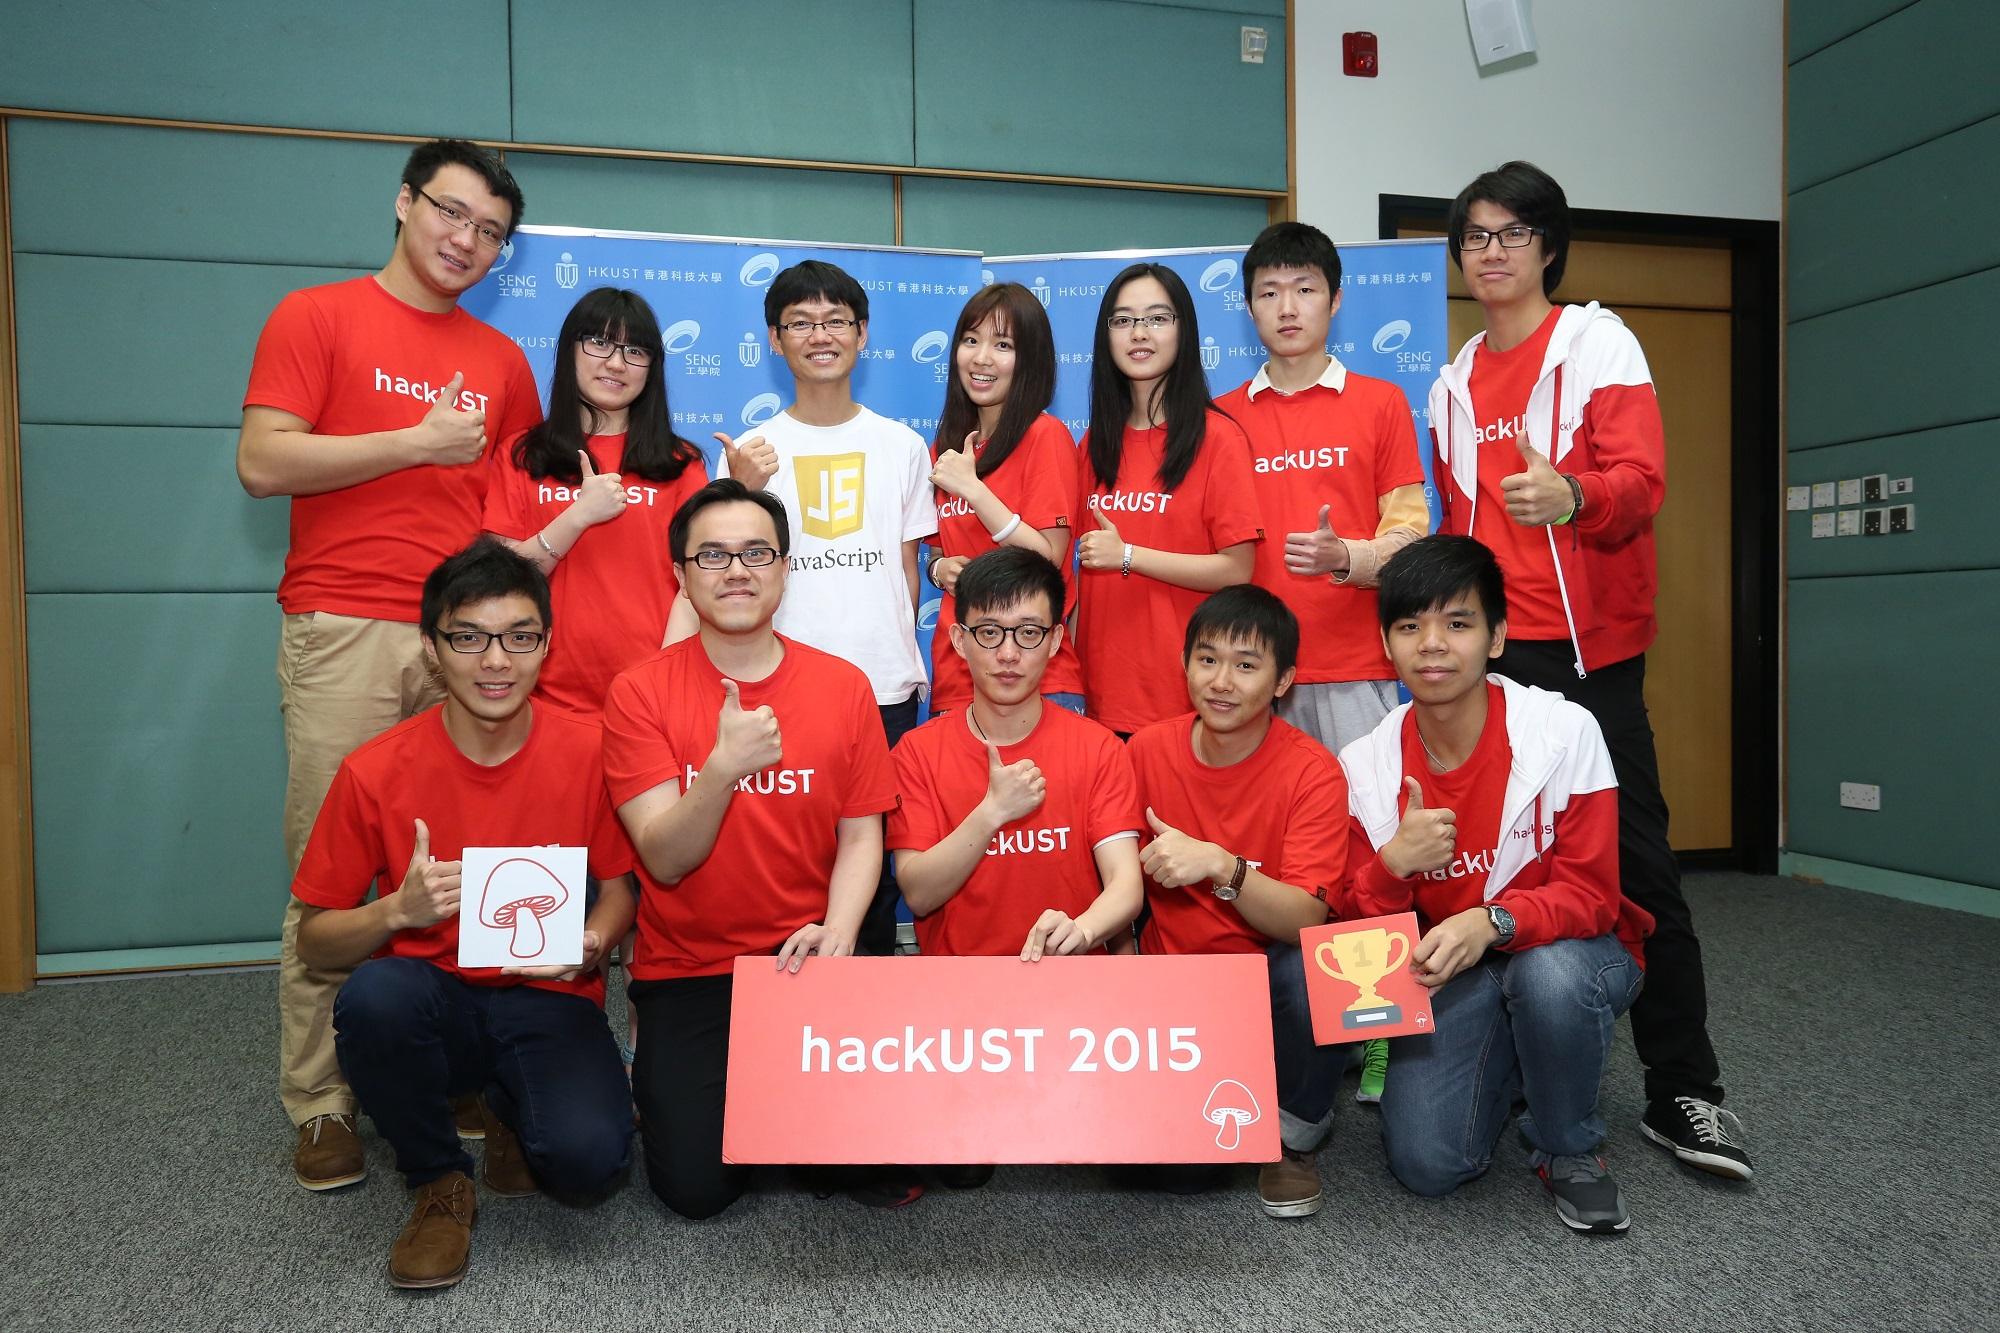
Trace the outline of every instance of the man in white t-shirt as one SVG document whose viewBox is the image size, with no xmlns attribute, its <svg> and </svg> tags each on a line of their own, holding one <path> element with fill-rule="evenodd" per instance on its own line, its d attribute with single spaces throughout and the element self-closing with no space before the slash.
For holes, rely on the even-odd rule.
<svg viewBox="0 0 2000 1333">
<path fill-rule="evenodd" d="M 809 259 L 779 272 L 765 293 L 770 349 L 785 360 L 795 380 L 794 402 L 740 442 L 719 434 L 728 473 L 753 489 L 769 489 L 783 501 L 792 526 L 789 591 L 773 625 L 780 633 L 850 661 L 869 677 L 891 747 L 916 723 L 927 676 L 914 631 L 920 592 L 918 547 L 937 530 L 927 445 L 915 431 L 870 411 L 852 398 L 852 375 L 867 338 L 868 298 L 860 283 L 837 266 Z M 881 883 L 859 936 L 860 953 L 893 953 L 895 888 L 886 861 Z"/>
</svg>

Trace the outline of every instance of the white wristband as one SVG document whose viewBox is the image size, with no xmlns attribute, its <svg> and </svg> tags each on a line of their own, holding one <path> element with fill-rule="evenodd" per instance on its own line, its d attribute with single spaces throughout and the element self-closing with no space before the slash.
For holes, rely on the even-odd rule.
<svg viewBox="0 0 2000 1333">
<path fill-rule="evenodd" d="M 1127 542 L 1123 548 L 1123 557 L 1120 571 L 1121 577 L 1130 577 L 1131 569 L 1134 550 L 1133 544 Z"/>
<path fill-rule="evenodd" d="M 991 539 L 996 545 L 1004 542 L 1021 525 L 1021 517 L 1017 511 L 1010 515 L 1009 521 L 1003 525 L 1000 530 L 988 533 Z"/>
</svg>

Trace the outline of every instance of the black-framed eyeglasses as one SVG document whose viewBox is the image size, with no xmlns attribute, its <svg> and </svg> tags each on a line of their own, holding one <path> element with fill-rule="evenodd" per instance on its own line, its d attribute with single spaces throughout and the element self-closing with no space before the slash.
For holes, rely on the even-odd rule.
<svg viewBox="0 0 2000 1333">
<path fill-rule="evenodd" d="M 445 223 L 455 230 L 463 231 L 468 227 L 472 228 L 478 241 L 489 248 L 499 250 L 507 240 L 506 233 L 490 224 L 478 223 L 473 218 L 456 207 L 438 200 L 418 186 L 415 192 L 431 204 Z"/>
<path fill-rule="evenodd" d="M 1032 651 L 1040 647 L 1052 631 L 1051 627 L 1031 622 L 1008 627 L 992 622 L 982 622 L 976 625 L 966 625 L 960 624 L 980 647 L 995 651 L 1010 636 L 1021 651 Z"/>
<path fill-rule="evenodd" d="M 538 631 L 513 630 L 494 633 L 480 631 L 456 630 L 442 632 L 440 636 L 451 651 L 463 654 L 483 654 L 493 642 L 499 642 L 504 652 L 511 654 L 524 654 L 536 651 L 545 640 L 545 633 Z"/>
<path fill-rule="evenodd" d="M 797 319 L 778 325 L 783 332 L 799 338 L 809 337 L 815 329 L 823 329 L 830 335 L 837 338 L 849 334 L 859 326 L 859 320 L 837 317 L 821 321 Z"/>
<path fill-rule="evenodd" d="M 1128 331 L 1137 326 L 1156 332 L 1171 326 L 1177 321 L 1177 315 L 1172 313 L 1152 313 L 1143 315 L 1112 315 L 1106 319 L 1107 328 L 1117 331 Z"/>
<path fill-rule="evenodd" d="M 628 366 L 641 369 L 652 364 L 654 353 L 646 347 L 622 343 L 601 336 L 589 335 L 578 337 L 578 344 L 585 354 L 595 358 L 608 360 L 614 352 L 622 353 Z"/>
<path fill-rule="evenodd" d="M 1498 237 L 1502 248 L 1525 248 L 1535 236 L 1544 234 L 1545 228 L 1517 224 L 1491 231 L 1477 228 L 1469 228 L 1461 232 L 1459 239 L 1461 252 L 1481 252 L 1487 249 L 1492 239 Z"/>
<path fill-rule="evenodd" d="M 771 565 L 778 559 L 779 553 L 772 547 L 758 545 L 734 552 L 717 548 L 705 548 L 697 551 L 685 558 L 699 568 L 710 571 L 726 570 L 733 561 L 739 561 L 747 568 L 761 568 Z"/>
</svg>

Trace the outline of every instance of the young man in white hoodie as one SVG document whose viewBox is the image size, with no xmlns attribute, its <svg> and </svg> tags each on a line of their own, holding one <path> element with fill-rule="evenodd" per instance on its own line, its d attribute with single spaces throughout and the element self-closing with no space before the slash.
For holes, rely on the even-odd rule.
<svg viewBox="0 0 2000 1333">
<path fill-rule="evenodd" d="M 1525 1101 L 1519 1129 L 1562 1221 L 1575 1231 L 1617 1234 L 1630 1226 L 1622 1196 L 1597 1150 L 1606 1134 L 1597 1096 L 1616 1021 L 1640 992 L 1650 917 L 1618 889 L 1617 793 L 1610 755 L 1590 713 L 1556 694 L 1486 673 L 1507 646 L 1507 602 L 1498 565 L 1489 549 L 1467 537 L 1423 538 L 1392 557 L 1381 572 L 1379 614 L 1385 648 L 1411 700 L 1340 754 L 1350 793 L 1350 876 L 1328 902 L 1343 920 L 1415 910 L 1424 931 L 1408 964 L 1419 982 L 1433 990 L 1434 1031 L 1396 1043 L 1381 1107 L 1384 1145 L 1393 1174 L 1417 1194 L 1443 1196 L 1486 1170 L 1515 1100 Z"/>
<path fill-rule="evenodd" d="M 1512 616 L 1499 674 L 1560 693 L 1589 710 L 1602 731 L 1617 777 L 1619 871 L 1623 892 L 1656 918 L 1645 994 L 1631 1012 L 1635 1046 L 1647 1073 L 1643 1135 L 1696 1168 L 1743 1181 L 1753 1173 L 1735 1115 L 1723 1110 L 1718 1060 L 1707 1030 L 1707 997 L 1701 951 L 1668 838 L 1668 817 L 1644 695 L 1645 653 L 1656 635 L 1653 521 L 1665 494 L 1665 445 L 1658 403 L 1642 349 L 1618 317 L 1596 305 L 1555 307 L 1550 300 L 1563 275 L 1571 232 L 1562 187 L 1535 166 L 1515 160 L 1477 178 L 1453 201 L 1447 243 L 1485 317 L 1486 331 L 1470 340 L 1432 388 L 1429 405 L 1443 518 L 1439 531 L 1477 537 L 1493 550 L 1506 581 Z"/>
</svg>

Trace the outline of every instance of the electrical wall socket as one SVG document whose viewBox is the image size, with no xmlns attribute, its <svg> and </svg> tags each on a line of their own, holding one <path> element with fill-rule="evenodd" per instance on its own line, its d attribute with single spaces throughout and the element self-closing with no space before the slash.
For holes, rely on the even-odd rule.
<svg viewBox="0 0 2000 1333">
<path fill-rule="evenodd" d="M 1913 478 L 1905 477 L 1892 479 L 1889 483 L 1887 493 L 1892 496 L 1913 494 L 1914 485 Z"/>
<path fill-rule="evenodd" d="M 1788 486 L 1786 497 L 1786 511 L 1805 511 L 1811 509 L 1811 488 L 1807 486 Z"/>
<path fill-rule="evenodd" d="M 1840 786 L 1840 805 L 1845 808 L 1879 812 L 1881 808 L 1881 789 L 1877 784 L 1842 782 Z"/>
<path fill-rule="evenodd" d="M 1862 484 L 1860 478 L 1842 479 L 1837 484 L 1838 504 L 1843 506 L 1856 505 L 1862 503 Z"/>
<path fill-rule="evenodd" d="M 1815 539 L 1835 537 L 1836 533 L 1836 521 L 1835 514 L 1829 510 L 1811 514 L 1811 537 Z"/>
<path fill-rule="evenodd" d="M 1862 518 L 1861 511 L 1857 509 L 1846 509 L 1838 512 L 1836 534 L 1843 537 L 1862 535 Z"/>
<path fill-rule="evenodd" d="M 1830 508 L 1836 504 L 1837 483 L 1832 482 L 1812 483 L 1811 490 L 1811 503 L 1813 508 Z"/>
<path fill-rule="evenodd" d="M 1914 503 L 1890 506 L 1887 511 L 1889 533 L 1898 533 L 1914 531 L 1916 527 Z"/>
<path fill-rule="evenodd" d="M 1863 513 L 1862 531 L 1864 536 L 1876 536 L 1885 535 L 1887 518 L 1885 508 L 1868 508 Z"/>
<path fill-rule="evenodd" d="M 1878 503 L 1885 498 L 1888 481 L 1886 474 L 1875 474 L 1862 477 L 1862 503 Z"/>
</svg>

